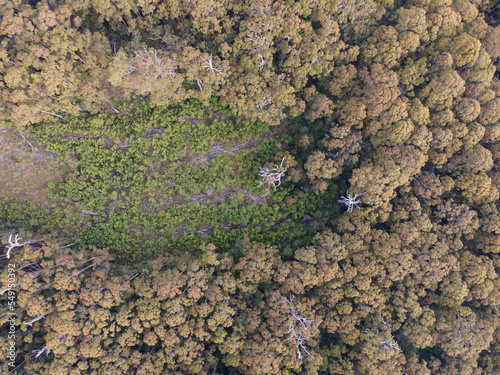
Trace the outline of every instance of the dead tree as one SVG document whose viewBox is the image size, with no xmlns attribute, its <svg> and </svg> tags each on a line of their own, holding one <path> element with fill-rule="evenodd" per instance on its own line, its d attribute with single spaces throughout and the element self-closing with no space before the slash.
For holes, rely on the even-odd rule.
<svg viewBox="0 0 500 375">
<path fill-rule="evenodd" d="M 38 358 L 41 354 L 45 353 L 45 354 L 47 357 L 49 353 L 50 355 L 51 350 L 49 350 L 44 344 L 44 346 L 37 350 L 35 350 L 32 352 L 37 354 L 35 354 L 35 358 Z"/>
<path fill-rule="evenodd" d="M 262 71 L 267 62 L 263 57 L 261 54 L 258 55 L 259 59 L 259 70 Z"/>
<path fill-rule="evenodd" d="M 304 336 L 300 331 L 308 332 L 308 326 L 315 322 L 300 315 L 299 314 L 296 307 L 293 303 L 293 296 L 292 296 L 286 300 L 289 305 L 291 316 L 288 333 L 291 335 L 284 341 L 295 341 L 297 349 L 297 355 L 298 359 L 302 362 L 302 357 L 301 348 L 310 358 L 312 355 L 306 346 L 306 345 L 310 338 L 309 336 Z"/>
<path fill-rule="evenodd" d="M 156 50 L 149 50 L 145 46 L 142 52 L 134 51 L 135 57 L 140 60 L 141 60 L 148 66 L 153 66 L 156 72 L 155 77 L 153 78 L 160 79 L 167 78 L 172 79 L 177 73 L 172 69 L 172 65 L 163 61 L 161 57 Z"/>
<path fill-rule="evenodd" d="M 251 32 L 247 34 L 246 33 L 247 40 L 252 43 L 257 43 L 261 48 L 265 46 L 271 46 L 274 44 L 268 40 L 267 36 L 263 34 L 264 33 L 260 31 L 249 27 L 245 27 Z M 265 30 L 265 32 L 272 30 L 272 28 L 268 28 L 263 25 Z"/>
<path fill-rule="evenodd" d="M 356 207 L 359 209 L 361 208 L 357 205 L 363 202 L 359 199 L 359 197 L 367 193 L 365 192 L 361 194 L 355 194 L 353 197 L 347 190 L 346 194 L 346 197 L 343 196 L 338 202 L 347 206 L 347 212 L 352 212 L 353 208 Z"/>
<path fill-rule="evenodd" d="M 264 110 L 267 106 L 272 104 L 272 101 L 266 100 L 262 100 L 260 103 L 255 105 L 255 107 L 258 111 L 263 112 Z"/>
<path fill-rule="evenodd" d="M 392 342 L 384 338 L 384 339 L 379 342 L 381 346 L 388 350 L 390 349 L 397 350 L 401 350 L 399 347 L 397 342 L 396 341 Z M 394 336 L 391 336 L 391 340 L 394 340 Z"/>
<path fill-rule="evenodd" d="M 207 69 L 210 73 L 216 72 L 221 73 L 221 70 L 213 66 L 213 60 L 212 55 L 211 53 L 207 59 L 203 59 L 203 61 L 201 65 L 202 67 Z"/>
<path fill-rule="evenodd" d="M 47 313 L 43 313 L 45 314 L 42 314 L 32 319 L 30 322 L 24 323 L 22 324 L 32 327 L 33 323 L 42 319 L 47 315 Z"/>
<path fill-rule="evenodd" d="M 271 169 L 267 167 L 259 167 L 259 176 L 263 179 L 259 183 L 259 187 L 264 186 L 262 185 L 267 185 L 267 192 L 262 196 L 265 196 L 270 193 L 270 189 L 272 186 L 275 192 L 277 188 L 281 183 L 281 178 L 287 170 L 287 168 L 283 167 L 283 163 L 286 157 L 283 158 L 279 166 L 275 164 L 275 167 Z"/>
<path fill-rule="evenodd" d="M 22 247 L 27 244 L 35 243 L 37 241 L 32 240 L 21 243 L 19 241 L 22 239 L 18 237 L 18 234 L 15 235 L 14 242 L 12 240 L 12 234 L 10 234 L 9 239 L 9 243 L 6 247 L 7 249 L 6 258 L 9 259 L 10 259 L 10 251 L 14 248 L 18 247 Z"/>
<path fill-rule="evenodd" d="M 133 73 L 138 70 L 136 67 L 129 65 L 128 68 L 128 70 L 124 72 L 120 75 L 119 79 L 122 79 L 126 77 L 131 75 Z"/>
<path fill-rule="evenodd" d="M 375 333 L 375 336 L 381 340 L 377 343 L 382 347 L 387 350 L 401 350 L 398 343 L 394 340 L 394 336 L 392 334 L 390 340 L 380 334 L 379 330 L 377 329 Z M 383 319 L 382 320 L 383 324 L 388 327 L 390 332 L 392 325 L 388 323 Z M 365 333 L 369 333 L 371 329 L 366 329 L 362 331 Z"/>
<path fill-rule="evenodd" d="M 317 56 L 316 57 L 313 61 L 309 63 L 309 65 L 313 65 L 320 62 L 320 58 L 321 57 Z"/>
</svg>

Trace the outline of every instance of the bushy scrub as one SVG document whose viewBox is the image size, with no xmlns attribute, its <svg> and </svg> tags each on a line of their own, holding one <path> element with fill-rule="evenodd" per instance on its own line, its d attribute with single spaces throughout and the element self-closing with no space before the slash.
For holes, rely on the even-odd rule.
<svg viewBox="0 0 500 375">
<path fill-rule="evenodd" d="M 91 245 L 111 248 L 122 259 L 131 260 L 150 257 L 154 254 L 184 250 L 208 241 L 229 249 L 246 234 L 252 239 L 274 244 L 293 242 L 293 238 L 301 237 L 301 242 L 309 240 L 307 226 L 300 221 L 306 213 L 312 215 L 321 198 L 311 193 L 302 194 L 295 205 L 287 205 L 283 200 L 284 196 L 297 194 L 292 183 L 285 183 L 272 195 L 262 198 L 265 190 L 258 187 L 258 168 L 271 160 L 276 152 L 276 142 L 284 149 L 291 136 L 274 134 L 268 126 L 257 122 L 251 123 L 238 121 L 214 99 L 208 108 L 192 99 L 177 107 L 158 107 L 152 109 L 140 102 L 125 115 L 98 115 L 85 118 L 72 118 L 65 123 L 41 123 L 33 129 L 32 135 L 45 144 L 48 150 L 58 154 L 58 161 L 71 171 L 62 179 L 49 184 L 48 191 L 51 203 L 49 211 L 35 206 L 25 210 L 25 202 L 5 200 L 3 216 L 30 229 L 34 226 L 40 231 L 63 233 L 81 246 Z M 10 206 L 21 207 L 11 211 Z M 41 217 L 49 217 L 43 223 Z"/>
</svg>

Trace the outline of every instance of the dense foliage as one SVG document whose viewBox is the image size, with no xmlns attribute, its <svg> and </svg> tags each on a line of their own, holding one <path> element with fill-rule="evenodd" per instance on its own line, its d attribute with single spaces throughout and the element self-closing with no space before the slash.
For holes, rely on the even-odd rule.
<svg viewBox="0 0 500 375">
<path fill-rule="evenodd" d="M 2 362 L 4 372 L 36 374 L 168 374 L 172 373 L 313 374 L 500 374 L 500 2 L 492 0 L 421 0 L 213 1 L 133 0 L 33 1 L 11 0 L 0 4 L 0 166 L 0 221 L 5 248 L 0 285 L 2 302 L 15 300 L 18 353 L 14 365 Z M 7 302 L 2 305 L 2 323 L 10 327 Z M 15 293 L 7 288 L 8 273 L 16 275 Z M 8 340 L 2 340 L 0 346 L 7 353 Z M 21 241 L 10 235 L 21 231 Z"/>
</svg>

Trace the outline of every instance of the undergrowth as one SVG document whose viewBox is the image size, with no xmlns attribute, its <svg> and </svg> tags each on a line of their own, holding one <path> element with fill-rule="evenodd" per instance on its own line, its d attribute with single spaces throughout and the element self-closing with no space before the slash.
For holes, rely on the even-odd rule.
<svg viewBox="0 0 500 375">
<path fill-rule="evenodd" d="M 58 233 L 80 246 L 109 247 L 121 261 L 135 261 L 167 252 L 184 251 L 195 248 L 203 242 L 212 242 L 220 249 L 234 249 L 234 243 L 247 235 L 253 240 L 269 244 L 278 244 L 284 249 L 308 243 L 313 232 L 303 216 L 308 215 L 324 222 L 328 219 L 328 210 L 323 207 L 321 216 L 315 215 L 319 206 L 324 204 L 325 197 L 302 191 L 300 184 L 286 182 L 264 200 L 259 197 L 265 193 L 257 184 L 259 166 L 273 159 L 277 143 L 284 149 L 293 141 L 289 134 L 273 134 L 273 129 L 264 124 L 238 121 L 215 98 L 207 107 L 196 101 L 185 102 L 182 106 L 149 108 L 145 102 L 122 115 L 102 115 L 73 118 L 61 123 L 43 122 L 32 129 L 31 135 L 45 145 L 70 172 L 61 180 L 49 184 L 50 209 L 38 207 L 27 199 L 1 198 L 0 216 L 4 218 L 4 223 L 40 233 Z"/>
</svg>

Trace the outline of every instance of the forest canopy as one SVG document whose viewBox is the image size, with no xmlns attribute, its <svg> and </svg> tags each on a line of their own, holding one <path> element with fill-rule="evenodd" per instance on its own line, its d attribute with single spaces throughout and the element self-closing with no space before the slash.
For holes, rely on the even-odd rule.
<svg viewBox="0 0 500 375">
<path fill-rule="evenodd" d="M 0 275 L 1 371 L 8 374 L 410 374 L 491 375 L 500 373 L 500 4 L 499 0 L 262 0 L 186 0 L 11 0 L 0 3 Z"/>
</svg>

